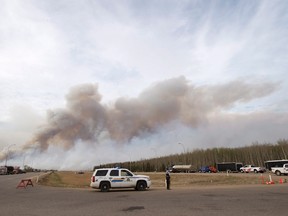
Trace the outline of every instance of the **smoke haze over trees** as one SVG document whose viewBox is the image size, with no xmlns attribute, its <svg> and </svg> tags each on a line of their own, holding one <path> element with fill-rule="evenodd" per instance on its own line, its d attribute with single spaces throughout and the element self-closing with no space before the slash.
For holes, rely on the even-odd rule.
<svg viewBox="0 0 288 216">
<path fill-rule="evenodd" d="M 100 167 L 113 167 L 118 166 L 122 167 L 129 168 L 133 171 L 140 171 L 151 172 L 156 170 L 161 172 L 165 171 L 167 167 L 177 164 L 177 165 L 186 164 L 192 165 L 192 169 L 197 170 L 202 166 L 215 166 L 216 163 L 229 162 L 240 162 L 244 164 L 242 165 L 249 164 L 264 167 L 264 162 L 270 160 L 278 160 L 287 159 L 288 151 L 288 140 L 279 140 L 276 144 L 268 143 L 260 144 L 262 143 L 255 143 L 249 146 L 244 147 L 232 148 L 217 148 L 201 149 L 197 149 L 191 152 L 166 156 L 139 161 L 131 161 L 123 162 L 108 164 L 103 164 L 93 168 Z"/>
</svg>

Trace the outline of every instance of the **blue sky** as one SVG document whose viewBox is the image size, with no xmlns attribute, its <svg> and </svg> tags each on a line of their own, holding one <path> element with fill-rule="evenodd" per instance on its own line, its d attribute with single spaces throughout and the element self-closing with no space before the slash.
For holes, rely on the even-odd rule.
<svg viewBox="0 0 288 216">
<path fill-rule="evenodd" d="M 4 159 L 10 144 L 17 144 L 9 149 L 20 153 L 9 161 L 16 164 L 25 159 L 27 164 L 37 163 L 42 167 L 72 169 L 77 165 L 83 168 L 89 168 L 98 163 L 154 157 L 156 152 L 150 149 L 157 149 L 157 156 L 181 152 L 181 146 L 177 145 L 181 141 L 187 150 L 221 146 L 230 147 L 248 145 L 254 142 L 275 142 L 279 139 L 287 139 L 287 95 L 288 87 L 286 75 L 288 66 L 288 3 L 284 1 L 90 1 L 16 1 L 0 0 L 0 153 Z M 97 84 L 97 91 L 101 96 L 100 104 L 104 107 L 112 107 L 118 99 L 123 97 L 132 105 L 131 99 L 143 99 L 141 95 L 160 83 L 184 77 L 191 92 L 196 89 L 195 97 L 202 98 L 199 106 L 194 100 L 192 112 L 200 111 L 197 123 L 186 125 L 182 115 L 160 123 L 151 130 L 120 144 L 104 132 L 99 135 L 97 142 L 78 140 L 69 148 L 69 154 L 65 154 L 66 149 L 52 141 L 50 148 L 38 153 L 38 147 L 33 151 L 22 151 L 22 147 L 47 123 L 47 112 L 62 109 L 69 110 L 67 98 L 71 88 L 84 84 Z M 83 152 L 97 157 L 83 163 Z M 239 95 L 225 106 L 222 100 L 230 99 L 231 94 Z M 213 91 L 222 93 L 217 96 L 219 104 L 212 100 L 215 96 Z M 237 84 L 225 92 L 221 91 L 232 83 Z M 59 167 L 58 161 L 64 158 L 66 163 Z M 55 164 L 43 159 L 54 157 Z M 155 88 L 149 95 L 157 95 Z"/>
</svg>

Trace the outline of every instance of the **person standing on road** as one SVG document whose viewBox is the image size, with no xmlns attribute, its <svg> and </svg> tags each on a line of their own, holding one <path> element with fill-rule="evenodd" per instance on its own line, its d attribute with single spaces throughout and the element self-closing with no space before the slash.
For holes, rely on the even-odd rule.
<svg viewBox="0 0 288 216">
<path fill-rule="evenodd" d="M 166 171 L 166 184 L 167 190 L 170 190 L 170 173 L 168 169 Z"/>
</svg>

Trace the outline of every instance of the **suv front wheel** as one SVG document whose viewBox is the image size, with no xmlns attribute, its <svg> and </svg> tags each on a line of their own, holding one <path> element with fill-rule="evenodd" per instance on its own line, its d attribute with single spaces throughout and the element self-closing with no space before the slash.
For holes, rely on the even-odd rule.
<svg viewBox="0 0 288 216">
<path fill-rule="evenodd" d="M 147 186 L 145 181 L 139 181 L 136 186 L 136 190 L 141 191 L 147 190 L 146 189 Z"/>
</svg>

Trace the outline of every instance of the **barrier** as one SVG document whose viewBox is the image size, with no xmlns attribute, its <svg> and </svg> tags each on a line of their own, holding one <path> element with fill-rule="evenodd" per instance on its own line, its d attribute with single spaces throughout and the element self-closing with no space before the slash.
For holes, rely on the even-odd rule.
<svg viewBox="0 0 288 216">
<path fill-rule="evenodd" d="M 22 179 L 17 186 L 16 189 L 19 188 L 25 188 L 25 190 L 27 186 L 30 185 L 33 187 L 34 187 L 33 184 L 32 180 L 30 179 Z"/>
<path fill-rule="evenodd" d="M 269 175 L 269 177 L 270 181 L 268 182 L 265 183 L 267 184 L 275 184 L 273 180 L 272 179 L 271 175 Z"/>
</svg>

